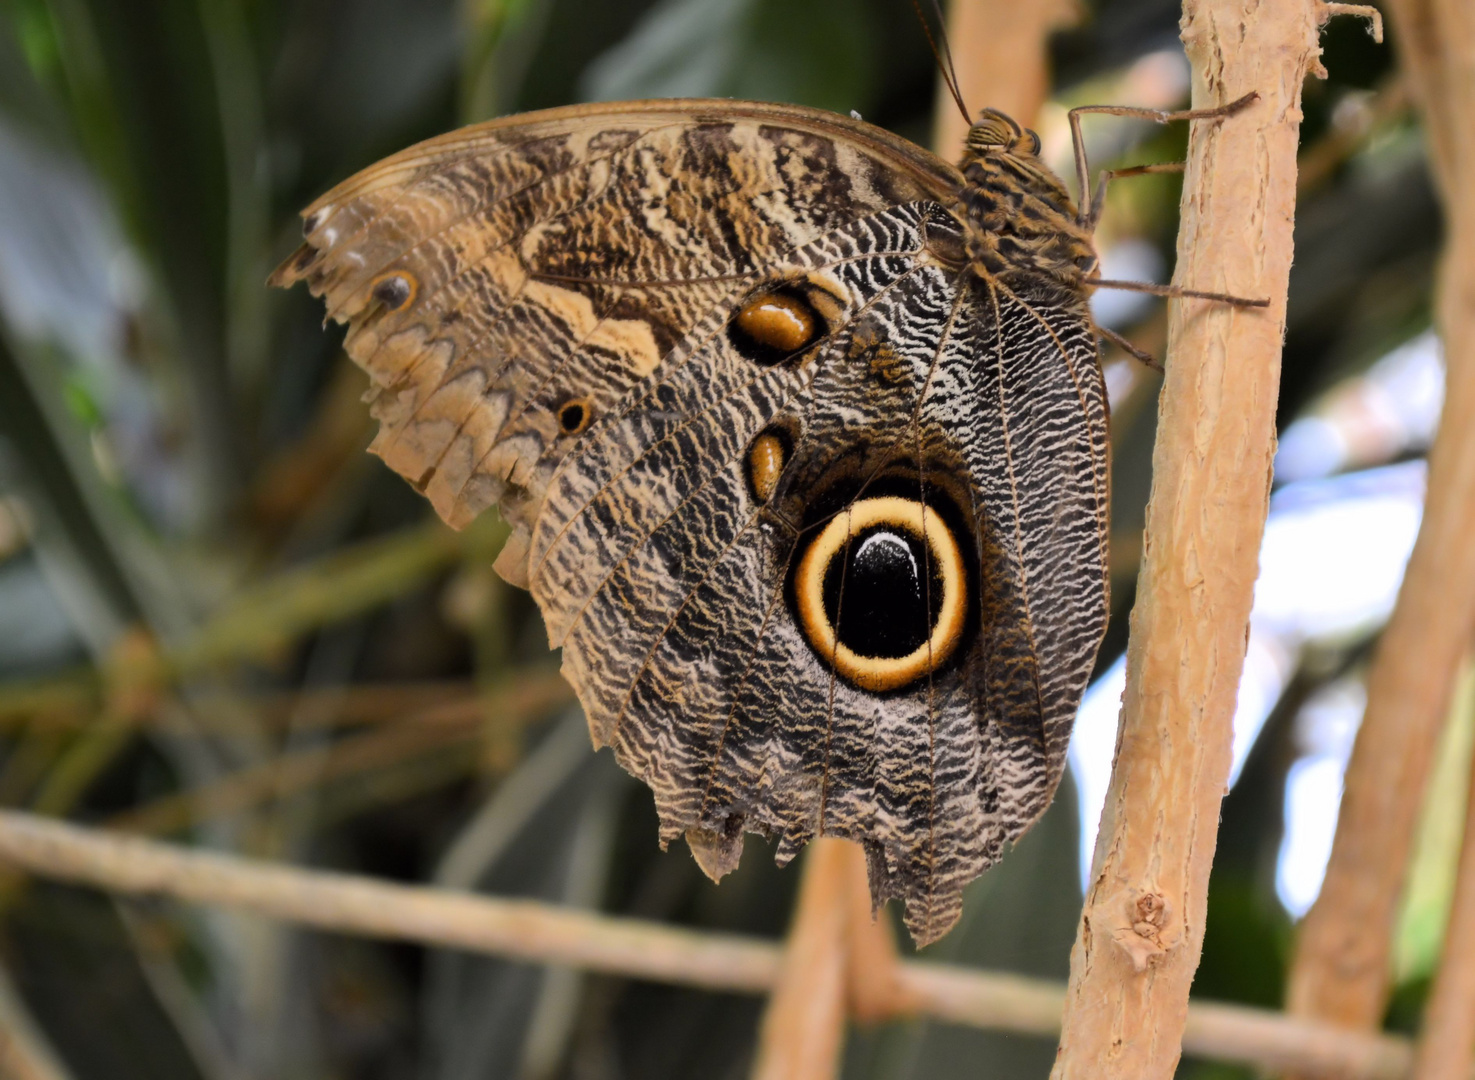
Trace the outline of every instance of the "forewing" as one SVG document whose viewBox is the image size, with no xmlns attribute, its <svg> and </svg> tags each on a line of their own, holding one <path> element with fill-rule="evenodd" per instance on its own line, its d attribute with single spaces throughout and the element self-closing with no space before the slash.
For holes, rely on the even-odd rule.
<svg viewBox="0 0 1475 1080">
<path fill-rule="evenodd" d="M 497 565 L 513 580 L 524 584 L 526 542 L 552 469 L 587 427 L 608 415 L 636 382 L 652 373 L 720 299 L 763 275 L 772 261 L 853 220 L 957 183 L 948 166 L 880 130 L 819 111 L 734 102 L 692 101 L 578 107 L 477 125 L 411 148 L 349 179 L 304 211 L 306 242 L 272 277 L 276 285 L 305 279 L 333 317 L 350 325 L 344 348 L 372 378 L 380 430 L 371 449 L 426 494 L 442 517 L 459 528 L 495 502 L 516 527 L 508 554 Z"/>
</svg>

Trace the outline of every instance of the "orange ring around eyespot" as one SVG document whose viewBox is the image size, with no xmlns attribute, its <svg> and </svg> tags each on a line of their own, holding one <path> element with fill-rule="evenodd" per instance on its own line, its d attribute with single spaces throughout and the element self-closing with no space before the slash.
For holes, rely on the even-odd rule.
<svg viewBox="0 0 1475 1080">
<path fill-rule="evenodd" d="M 862 499 L 834 517 L 805 550 L 796 572 L 795 593 L 800 624 L 819 656 L 831 658 L 835 671 L 860 688 L 877 692 L 897 689 L 938 668 L 949 658 L 961 639 L 966 619 L 966 567 L 957 541 L 939 514 L 923 502 L 892 496 Z M 871 657 L 860 655 L 838 640 L 823 603 L 823 583 L 829 563 L 853 536 L 878 523 L 899 526 L 926 543 L 943 582 L 943 598 L 929 639 L 903 657 Z"/>
</svg>

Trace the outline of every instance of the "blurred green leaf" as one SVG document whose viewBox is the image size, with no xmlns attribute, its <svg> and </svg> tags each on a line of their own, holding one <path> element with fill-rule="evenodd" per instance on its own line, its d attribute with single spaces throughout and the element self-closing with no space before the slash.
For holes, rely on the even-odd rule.
<svg viewBox="0 0 1475 1080">
<path fill-rule="evenodd" d="M 680 96 L 722 96 L 809 104 L 842 112 L 869 108 L 876 89 L 872 56 L 874 41 L 867 8 L 844 0 L 811 0 L 799 18 L 791 5 L 775 0 L 664 0 L 645 16 L 628 38 L 605 53 L 587 69 L 580 91 L 591 101 Z"/>
<path fill-rule="evenodd" d="M 1451 700 L 1449 717 L 1437 748 L 1417 834 L 1395 934 L 1393 963 L 1398 984 L 1427 980 L 1437 968 L 1451 908 L 1465 825 L 1472 751 L 1475 747 L 1475 665 L 1466 664 Z"/>
</svg>

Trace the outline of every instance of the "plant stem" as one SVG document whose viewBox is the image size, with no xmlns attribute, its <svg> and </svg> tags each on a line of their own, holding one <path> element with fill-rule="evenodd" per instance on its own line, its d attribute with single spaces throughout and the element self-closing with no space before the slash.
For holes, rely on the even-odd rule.
<svg viewBox="0 0 1475 1080">
<path fill-rule="evenodd" d="M 20 871 L 131 895 L 149 895 L 252 912 L 328 931 L 461 949 L 482 954 L 730 992 L 766 994 L 779 983 L 784 954 L 776 943 L 739 935 L 700 932 L 529 901 L 493 899 L 448 889 L 387 883 L 360 876 L 303 869 L 116 834 L 13 811 L 0 811 L 0 859 Z M 1356 1080 L 1406 1080 L 1413 1052 L 1407 1039 L 1296 1020 L 1268 1010 L 1198 1002 L 1189 1008 L 1184 1045 L 1191 1053 L 1267 1069 L 1298 1069 Z M 958 1024 L 1044 1035 L 1056 1033 L 1066 989 L 1060 983 L 912 960 L 898 964 L 897 1016 L 926 1015 Z"/>
</svg>

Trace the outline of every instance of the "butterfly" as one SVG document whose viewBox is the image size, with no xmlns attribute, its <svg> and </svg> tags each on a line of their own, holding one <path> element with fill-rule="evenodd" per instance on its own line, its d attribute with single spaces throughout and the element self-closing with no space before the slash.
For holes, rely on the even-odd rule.
<svg viewBox="0 0 1475 1080">
<path fill-rule="evenodd" d="M 458 529 L 494 505 L 513 528 L 495 569 L 534 596 L 595 741 L 653 790 L 663 846 L 681 837 L 714 880 L 736 867 L 746 831 L 775 839 L 781 865 L 821 833 L 864 845 L 874 904 L 898 897 L 916 942 L 934 942 L 959 918 L 962 893 L 1045 809 L 1061 779 L 1071 726 L 1108 619 L 1108 406 L 1088 299 L 1097 265 L 1092 224 L 1040 158 L 1038 137 L 994 110 L 973 123 L 957 166 L 862 120 L 802 107 L 723 100 L 664 100 L 576 106 L 498 119 L 435 138 L 392 156 L 338 185 L 304 211 L 305 242 L 270 278 L 275 286 L 304 281 L 347 329 L 346 352 L 369 374 L 378 433 L 371 447 Z"/>
</svg>

